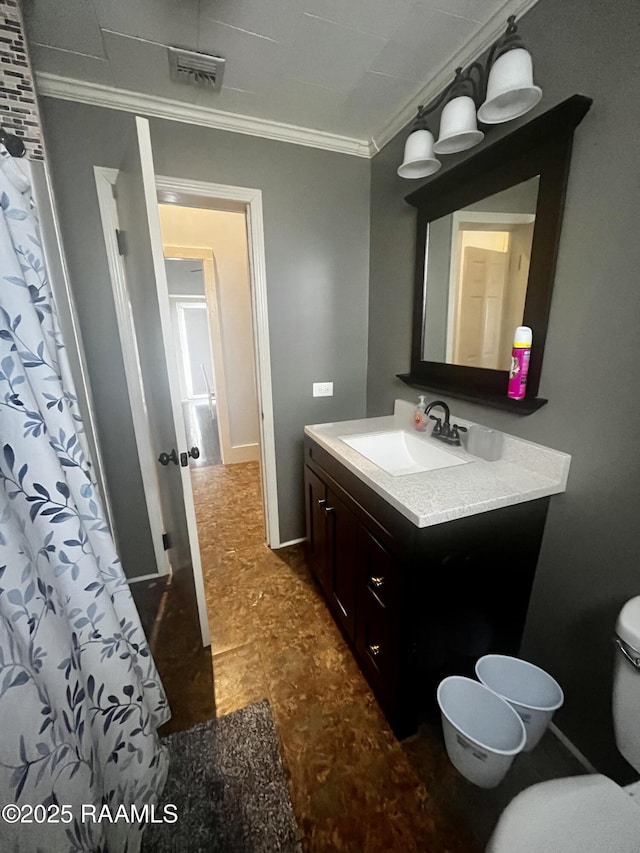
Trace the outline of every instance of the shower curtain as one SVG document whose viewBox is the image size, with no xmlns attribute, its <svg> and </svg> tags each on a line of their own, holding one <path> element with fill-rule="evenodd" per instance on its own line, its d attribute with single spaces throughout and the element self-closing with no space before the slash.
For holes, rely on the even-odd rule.
<svg viewBox="0 0 640 853">
<path fill-rule="evenodd" d="M 65 350 L 48 281 L 30 189 L 19 166 L 0 145 L 0 851 L 130 853 L 139 849 L 143 819 L 149 819 L 166 779 L 168 758 L 156 728 L 170 717 L 166 699 L 106 523 L 92 473 Z"/>
</svg>

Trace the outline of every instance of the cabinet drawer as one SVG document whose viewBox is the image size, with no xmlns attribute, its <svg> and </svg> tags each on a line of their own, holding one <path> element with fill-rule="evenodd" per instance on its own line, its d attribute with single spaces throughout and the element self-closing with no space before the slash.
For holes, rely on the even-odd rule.
<svg viewBox="0 0 640 853">
<path fill-rule="evenodd" d="M 358 622 L 356 644 L 359 659 L 363 669 L 373 689 L 383 700 L 391 698 L 397 681 L 398 658 L 397 638 L 395 633 L 392 614 L 368 588 L 363 593 L 358 605 Z"/>
<path fill-rule="evenodd" d="M 361 527 L 359 533 L 360 573 L 360 588 L 367 591 L 384 607 L 394 607 L 397 603 L 399 578 L 395 559 L 379 541 L 366 528 Z"/>
</svg>

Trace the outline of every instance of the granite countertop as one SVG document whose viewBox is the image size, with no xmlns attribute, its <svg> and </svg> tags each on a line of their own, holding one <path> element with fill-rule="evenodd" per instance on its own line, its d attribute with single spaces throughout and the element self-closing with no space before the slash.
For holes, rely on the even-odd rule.
<svg viewBox="0 0 640 853">
<path fill-rule="evenodd" d="M 571 456 L 567 454 L 504 433 L 504 445 L 501 459 L 490 462 L 471 455 L 462 448 L 451 448 L 439 441 L 418 433 L 422 439 L 466 459 L 469 463 L 420 473 L 392 476 L 342 441 L 340 437 L 403 428 L 413 433 L 411 418 L 415 407 L 405 401 L 397 400 L 394 415 L 306 426 L 304 432 L 418 527 L 424 527 L 564 492 L 566 488 Z M 451 421 L 468 427 L 472 422 L 452 416 Z"/>
</svg>

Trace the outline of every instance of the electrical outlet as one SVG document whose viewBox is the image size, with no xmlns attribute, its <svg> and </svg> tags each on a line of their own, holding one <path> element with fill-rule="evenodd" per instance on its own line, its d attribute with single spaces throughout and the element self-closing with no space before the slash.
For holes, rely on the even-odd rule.
<svg viewBox="0 0 640 853">
<path fill-rule="evenodd" d="M 326 397 L 333 396 L 333 382 L 317 382 L 313 384 L 313 397 Z"/>
</svg>

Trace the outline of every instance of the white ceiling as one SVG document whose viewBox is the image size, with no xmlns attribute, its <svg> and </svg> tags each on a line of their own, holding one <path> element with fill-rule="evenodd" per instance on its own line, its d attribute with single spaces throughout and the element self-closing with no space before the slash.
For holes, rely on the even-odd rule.
<svg viewBox="0 0 640 853">
<path fill-rule="evenodd" d="M 404 112 L 403 122 L 416 109 L 420 96 L 438 79 L 439 86 L 453 76 L 454 60 L 466 62 L 472 45 L 484 45 L 502 28 L 508 14 L 533 4 L 528 0 L 52 0 L 22 0 L 33 65 L 36 71 L 207 109 L 297 126 L 366 142 L 379 137 Z M 216 93 L 170 80 L 166 44 L 222 55 L 227 61 L 222 91 Z"/>
</svg>

